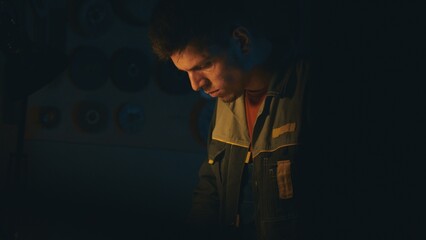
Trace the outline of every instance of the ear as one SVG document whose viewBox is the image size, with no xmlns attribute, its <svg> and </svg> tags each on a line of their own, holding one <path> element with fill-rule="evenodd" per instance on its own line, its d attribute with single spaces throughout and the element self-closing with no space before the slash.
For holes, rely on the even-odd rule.
<svg viewBox="0 0 426 240">
<path fill-rule="evenodd" d="M 251 40 L 251 36 L 249 32 L 245 27 L 239 26 L 233 30 L 232 35 L 233 39 L 236 40 L 239 45 L 240 48 L 243 53 L 248 53 L 250 49 Z"/>
</svg>

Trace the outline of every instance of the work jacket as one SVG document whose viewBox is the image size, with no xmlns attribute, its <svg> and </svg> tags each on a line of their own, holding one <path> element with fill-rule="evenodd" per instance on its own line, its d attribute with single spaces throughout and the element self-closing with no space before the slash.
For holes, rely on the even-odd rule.
<svg viewBox="0 0 426 240">
<path fill-rule="evenodd" d="M 305 88 L 307 80 L 308 64 L 302 61 L 288 59 L 271 79 L 265 100 L 259 111 L 254 127 L 251 141 L 247 130 L 245 109 L 244 96 L 239 97 L 236 101 L 228 103 L 218 100 L 211 124 L 208 142 L 208 160 L 203 163 L 199 172 L 200 180 L 194 192 L 192 209 L 190 218 L 195 224 L 211 226 L 203 228 L 217 233 L 220 229 L 238 228 L 239 224 L 238 207 L 240 200 L 241 181 L 245 164 L 252 158 L 253 162 L 252 189 L 254 199 L 255 219 L 257 238 L 261 240 L 290 239 L 296 239 L 298 218 L 297 205 L 298 191 L 297 187 L 299 138 L 305 113 L 303 106 Z"/>
</svg>

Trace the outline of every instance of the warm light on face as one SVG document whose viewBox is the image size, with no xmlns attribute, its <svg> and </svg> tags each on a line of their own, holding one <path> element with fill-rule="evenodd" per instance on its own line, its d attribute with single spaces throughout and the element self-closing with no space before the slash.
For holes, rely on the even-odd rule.
<svg viewBox="0 0 426 240">
<path fill-rule="evenodd" d="M 217 97 L 226 102 L 231 102 L 243 94 L 244 90 L 244 70 L 241 66 L 231 50 L 224 51 L 223 49 L 214 46 L 207 51 L 202 51 L 190 45 L 182 51 L 172 55 L 171 58 L 176 67 L 181 70 L 187 72 L 193 89 L 195 91 L 203 90 L 212 97 Z"/>
</svg>

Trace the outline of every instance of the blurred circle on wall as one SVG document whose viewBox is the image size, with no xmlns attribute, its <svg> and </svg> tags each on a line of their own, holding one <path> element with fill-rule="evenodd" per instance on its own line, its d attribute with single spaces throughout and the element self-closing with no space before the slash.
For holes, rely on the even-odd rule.
<svg viewBox="0 0 426 240">
<path fill-rule="evenodd" d="M 151 64 L 149 59 L 140 49 L 132 48 L 125 47 L 117 50 L 113 55 L 111 62 L 111 78 L 112 82 L 118 89 L 123 91 L 132 93 L 140 91 L 146 87 L 148 83 L 151 76 Z"/>
<path fill-rule="evenodd" d="M 95 101 L 82 101 L 77 103 L 76 103 L 74 107 L 72 112 L 73 122 L 78 129 L 83 132 L 91 134 L 103 132 L 107 128 L 109 120 L 108 119 L 108 111 L 107 107 L 103 104 L 99 102 Z"/>
<path fill-rule="evenodd" d="M 73 26 L 77 33 L 85 37 L 98 37 L 104 34 L 109 31 L 113 24 L 114 20 L 114 13 L 110 1 L 106 0 L 81 0 L 79 1 L 75 1 L 72 13 L 71 15 Z"/>
<path fill-rule="evenodd" d="M 140 1 L 142 0 L 112 0 L 112 5 L 114 10 L 119 17 L 128 24 L 141 26 L 146 25 L 149 21 L 151 13 L 157 1 L 158 0 L 146 0 Z"/>
<path fill-rule="evenodd" d="M 142 131 L 145 120 L 145 113 L 143 108 L 140 104 L 134 103 L 123 103 L 119 108 L 117 112 L 117 117 L 116 115 L 118 125 L 120 129 L 121 130 L 126 133 L 132 134 L 136 133 L 140 133 Z"/>
<path fill-rule="evenodd" d="M 39 123 L 41 127 L 47 129 L 51 129 L 57 127 L 61 121 L 61 112 L 59 108 L 54 106 L 41 106 L 39 110 L 38 119 Z"/>
<path fill-rule="evenodd" d="M 186 94 L 192 91 L 189 78 L 187 73 L 178 70 L 171 61 L 158 62 L 156 76 L 156 81 L 160 89 L 164 92 L 170 95 L 181 95 Z"/>
<path fill-rule="evenodd" d="M 200 99 L 194 106 L 191 112 L 190 121 L 190 127 L 192 134 L 197 142 L 201 144 L 201 145 L 205 147 L 207 143 L 211 119 L 216 105 L 216 101 L 212 100 Z"/>
<path fill-rule="evenodd" d="M 40 136 L 41 131 L 45 130 L 49 131 L 54 129 L 60 125 L 62 121 L 62 111 L 57 106 L 47 105 L 29 105 L 27 109 L 26 121 L 25 132 L 25 139 L 34 139 Z"/>
<path fill-rule="evenodd" d="M 41 18 L 47 17 L 49 9 L 49 1 L 47 0 L 31 0 L 30 2 L 31 6 L 35 13 L 38 17 L 43 17 Z"/>
<path fill-rule="evenodd" d="M 108 78 L 108 59 L 106 55 L 99 49 L 95 47 L 89 46 L 82 46 L 77 48 L 72 55 L 70 67 L 70 76 L 72 81 L 77 88 L 83 90 L 95 90 L 103 86 L 107 82 Z"/>
</svg>

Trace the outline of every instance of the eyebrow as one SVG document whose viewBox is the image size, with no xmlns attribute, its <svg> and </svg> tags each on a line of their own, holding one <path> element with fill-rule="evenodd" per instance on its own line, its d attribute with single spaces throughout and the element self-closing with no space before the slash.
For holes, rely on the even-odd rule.
<svg viewBox="0 0 426 240">
<path fill-rule="evenodd" d="M 207 59 L 205 59 L 198 64 L 189 69 L 189 71 L 197 70 L 202 69 L 203 65 L 205 65 L 205 62 L 207 62 Z"/>
<path fill-rule="evenodd" d="M 193 71 L 201 69 L 202 67 L 206 62 L 211 61 L 212 57 L 211 56 L 207 56 L 204 58 L 195 65 L 189 69 L 187 70 L 177 68 L 181 71 Z"/>
</svg>

